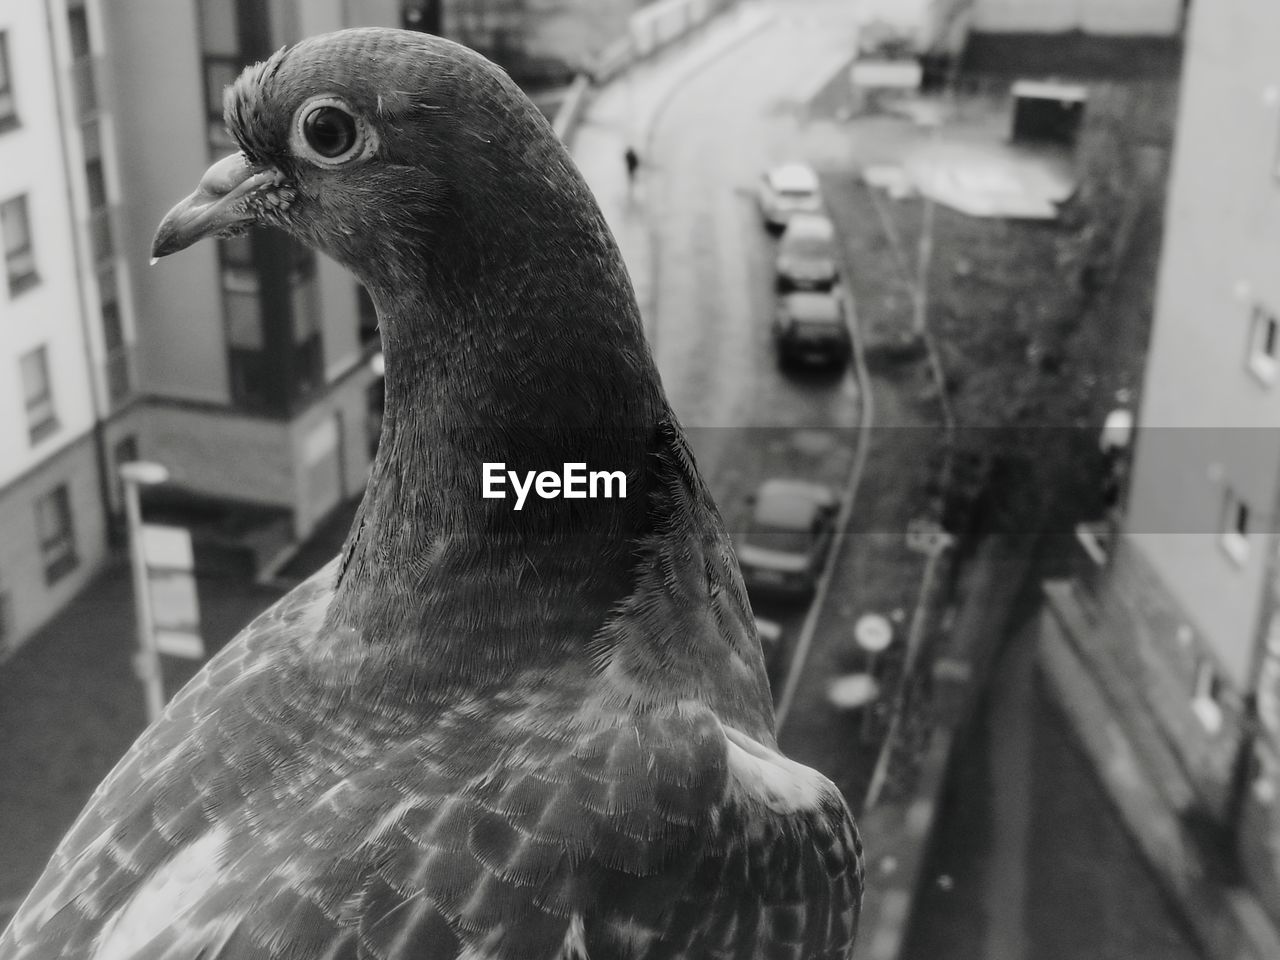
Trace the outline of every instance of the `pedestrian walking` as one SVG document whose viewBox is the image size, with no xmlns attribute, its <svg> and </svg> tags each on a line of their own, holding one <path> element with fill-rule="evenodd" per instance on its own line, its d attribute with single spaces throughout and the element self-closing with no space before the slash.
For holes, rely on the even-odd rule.
<svg viewBox="0 0 1280 960">
<path fill-rule="evenodd" d="M 635 180 L 640 161 L 637 151 L 629 145 L 624 152 L 624 161 L 626 168 L 629 188 L 633 185 Z"/>
</svg>

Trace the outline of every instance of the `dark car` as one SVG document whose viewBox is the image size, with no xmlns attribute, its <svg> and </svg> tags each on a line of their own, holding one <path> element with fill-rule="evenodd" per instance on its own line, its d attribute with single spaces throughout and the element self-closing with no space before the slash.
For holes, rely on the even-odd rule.
<svg viewBox="0 0 1280 960">
<path fill-rule="evenodd" d="M 842 300 L 837 293 L 830 291 L 818 292 L 798 292 L 785 295 L 779 301 L 772 328 L 779 362 L 785 364 L 800 362 L 814 364 L 843 366 L 851 357 L 851 340 Z"/>
<path fill-rule="evenodd" d="M 752 510 L 745 532 L 740 537 L 737 552 L 742 574 L 749 592 L 754 594 L 805 598 L 812 594 L 833 539 L 837 504 L 835 494 L 826 486 L 801 480 L 772 479 L 765 482 L 749 500 Z"/>
<path fill-rule="evenodd" d="M 837 242 L 833 222 L 825 215 L 813 213 L 795 213 L 790 217 L 779 241 L 775 270 L 775 286 L 781 292 L 798 289 L 829 290 L 837 281 Z"/>
</svg>

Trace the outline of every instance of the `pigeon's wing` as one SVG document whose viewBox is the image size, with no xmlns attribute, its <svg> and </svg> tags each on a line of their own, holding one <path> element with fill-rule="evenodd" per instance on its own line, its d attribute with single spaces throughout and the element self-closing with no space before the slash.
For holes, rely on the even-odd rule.
<svg viewBox="0 0 1280 960">
<path fill-rule="evenodd" d="M 81 886 L 85 899 L 68 898 L 66 884 L 36 888 L 40 900 L 0 952 L 3 959 L 55 956 L 107 960 L 258 960 L 272 958 L 413 960 L 710 957 L 844 957 L 854 935 L 862 883 L 861 844 L 841 798 L 830 782 L 727 727 L 703 707 L 601 724 L 597 718 L 557 730 L 540 727 L 524 709 L 469 723 L 465 704 L 427 741 L 407 741 L 314 795 L 287 819 L 260 817 L 251 803 L 182 837 L 136 825 L 137 859 L 131 864 L 117 852 L 107 861 L 115 873 Z M 488 750 L 466 750 L 469 741 L 498 747 L 499 760 Z"/>
<path fill-rule="evenodd" d="M 499 769 L 460 749 L 460 741 L 408 746 L 373 769 L 330 790 L 277 839 L 249 850 L 237 869 L 266 874 L 249 899 L 231 889 L 210 896 L 175 929 L 190 930 L 195 938 L 136 953 L 138 960 L 255 960 L 271 956 L 393 960 L 578 960 L 736 957 L 844 958 L 855 937 L 863 878 L 861 842 L 838 791 L 822 776 L 722 725 L 708 710 L 692 708 L 682 715 L 642 718 L 587 734 L 531 729 L 514 715 L 469 732 L 501 746 L 506 759 Z"/>
<path fill-rule="evenodd" d="M 250 817 L 249 799 L 288 808 L 289 796 L 303 797 L 320 764 L 298 770 L 299 747 L 320 725 L 322 717 L 301 688 L 289 682 L 290 666 L 317 637 L 332 591 L 336 562 L 324 568 L 254 620 L 201 670 L 167 707 L 163 719 L 144 732 L 95 791 L 0 938 L 0 960 L 133 957 L 102 948 L 102 929 L 144 890 L 167 890 L 179 900 L 147 900 L 156 917 L 173 917 L 189 906 L 193 888 L 182 879 L 218 861 L 236 830 L 236 820 Z"/>
<path fill-rule="evenodd" d="M 466 777 L 441 794 L 408 804 L 361 825 L 372 843 L 359 891 L 333 890 L 328 902 L 344 897 L 369 956 L 390 959 L 476 957 L 505 960 L 741 957 L 845 958 L 856 933 L 863 878 L 860 838 L 838 791 L 827 779 L 722 724 L 710 710 L 697 706 L 672 715 L 635 717 L 563 740 L 564 734 L 505 725 L 489 731 L 508 759 L 502 771 L 460 769 L 457 757 L 433 770 L 442 784 L 452 773 Z"/>
</svg>

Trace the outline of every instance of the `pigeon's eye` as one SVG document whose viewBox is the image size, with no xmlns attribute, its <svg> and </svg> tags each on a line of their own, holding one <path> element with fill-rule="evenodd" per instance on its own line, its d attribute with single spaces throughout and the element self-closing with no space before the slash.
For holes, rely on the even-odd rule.
<svg viewBox="0 0 1280 960">
<path fill-rule="evenodd" d="M 310 99 L 297 110 L 292 143 L 294 153 L 321 166 L 338 166 L 368 154 L 374 148 L 376 138 L 365 122 L 341 99 L 326 96 Z"/>
<path fill-rule="evenodd" d="M 357 126 L 353 117 L 336 107 L 327 105 L 312 109 L 303 120 L 303 132 L 307 142 L 316 152 L 328 159 L 336 159 L 347 153 L 356 143 L 358 136 Z"/>
</svg>

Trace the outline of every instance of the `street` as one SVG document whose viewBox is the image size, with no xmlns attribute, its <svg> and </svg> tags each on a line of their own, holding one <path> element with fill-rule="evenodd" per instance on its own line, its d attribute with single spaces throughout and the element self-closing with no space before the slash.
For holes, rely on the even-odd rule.
<svg viewBox="0 0 1280 960">
<path fill-rule="evenodd" d="M 613 132 L 640 150 L 639 174 L 623 200 L 621 225 L 648 245 L 647 274 L 635 276 L 649 335 L 669 397 L 694 446 L 699 465 L 732 532 L 742 531 L 747 496 L 770 476 L 820 481 L 840 493 L 854 470 L 865 399 L 853 365 L 832 372 L 780 369 L 769 330 L 775 306 L 773 260 L 777 239 L 764 229 L 754 197 L 761 171 L 787 160 L 806 160 L 823 175 L 845 178 L 834 198 L 847 194 L 855 163 L 891 150 L 878 117 L 862 128 L 808 117 L 805 104 L 849 58 L 856 45 L 857 23 L 873 5 L 821 0 L 741 4 L 769 20 L 680 78 L 647 114 Z M 1077 756 L 1058 766 L 1055 758 L 1069 734 L 1033 676 L 1025 642 L 1018 659 L 998 676 L 1017 694 L 999 701 L 964 759 L 982 759 L 953 784 L 929 881 L 909 944 L 914 956 L 934 955 L 963 939 L 956 956 L 1061 958 L 1108 956 L 1137 960 L 1193 957 L 1145 866 L 1109 819 L 1096 862 L 1076 857 L 1062 873 L 1051 869 L 1069 838 L 1091 834 L 1101 794 Z M 0 860 L 16 858 L 0 867 L 0 925 L 90 791 L 141 728 L 141 705 L 128 663 L 132 626 L 119 569 L 96 601 L 113 628 L 104 642 L 93 633 L 100 625 L 84 609 L 55 621 L 47 648 L 42 637 L 7 664 L 0 678 L 0 712 L 9 738 L 0 744 Z M 798 685 L 795 719 L 778 740 L 794 759 L 818 766 L 838 752 L 842 769 L 824 769 L 859 810 L 874 756 L 858 738 L 859 718 L 837 714 L 824 698 L 829 678 L 850 668 L 851 625 L 859 609 L 858 586 L 898 571 L 854 561 L 855 540 L 899 543 L 899 524 L 874 510 L 898 477 L 864 492 L 857 534 L 841 540 L 827 602 L 813 614 L 814 650 Z M 201 599 L 207 637 L 216 647 L 278 591 L 222 585 Z M 776 699 L 808 612 L 805 605 L 752 598 L 756 612 L 781 624 L 784 638 L 769 667 Z M 285 575 L 301 578 L 337 549 L 328 539 L 307 547 Z M 1092 927 L 1074 900 L 1077 886 L 1093 890 L 1092 905 L 1111 907 Z M 917 427 L 911 409 L 885 409 L 891 427 Z M 846 240 L 860 226 L 847 211 L 831 211 Z M 623 75 L 609 95 L 641 98 Z M 191 670 L 171 675 L 170 695 Z M 29 703 L 51 714 L 44 724 Z M 617 211 L 605 210 L 617 232 Z M 1052 940 L 1066 928 L 1075 938 Z"/>
<path fill-rule="evenodd" d="M 839 490 L 850 471 L 860 410 L 852 370 L 780 370 L 769 332 L 775 303 L 772 270 L 776 238 L 764 229 L 755 200 L 756 182 L 767 167 L 799 157 L 822 157 L 840 148 L 831 127 L 802 125 L 796 96 L 841 64 L 857 31 L 846 7 L 818 3 L 799 15 L 781 9 L 770 24 L 710 63 L 681 85 L 657 116 L 645 150 L 651 161 L 632 201 L 654 225 L 656 291 L 648 327 L 668 394 L 694 445 L 700 466 L 733 532 L 741 530 L 745 498 L 766 478 L 777 476 L 816 480 Z M 776 691 L 786 656 L 804 618 L 804 605 L 774 603 L 757 599 L 757 612 L 783 625 L 784 646 L 773 664 Z"/>
</svg>

